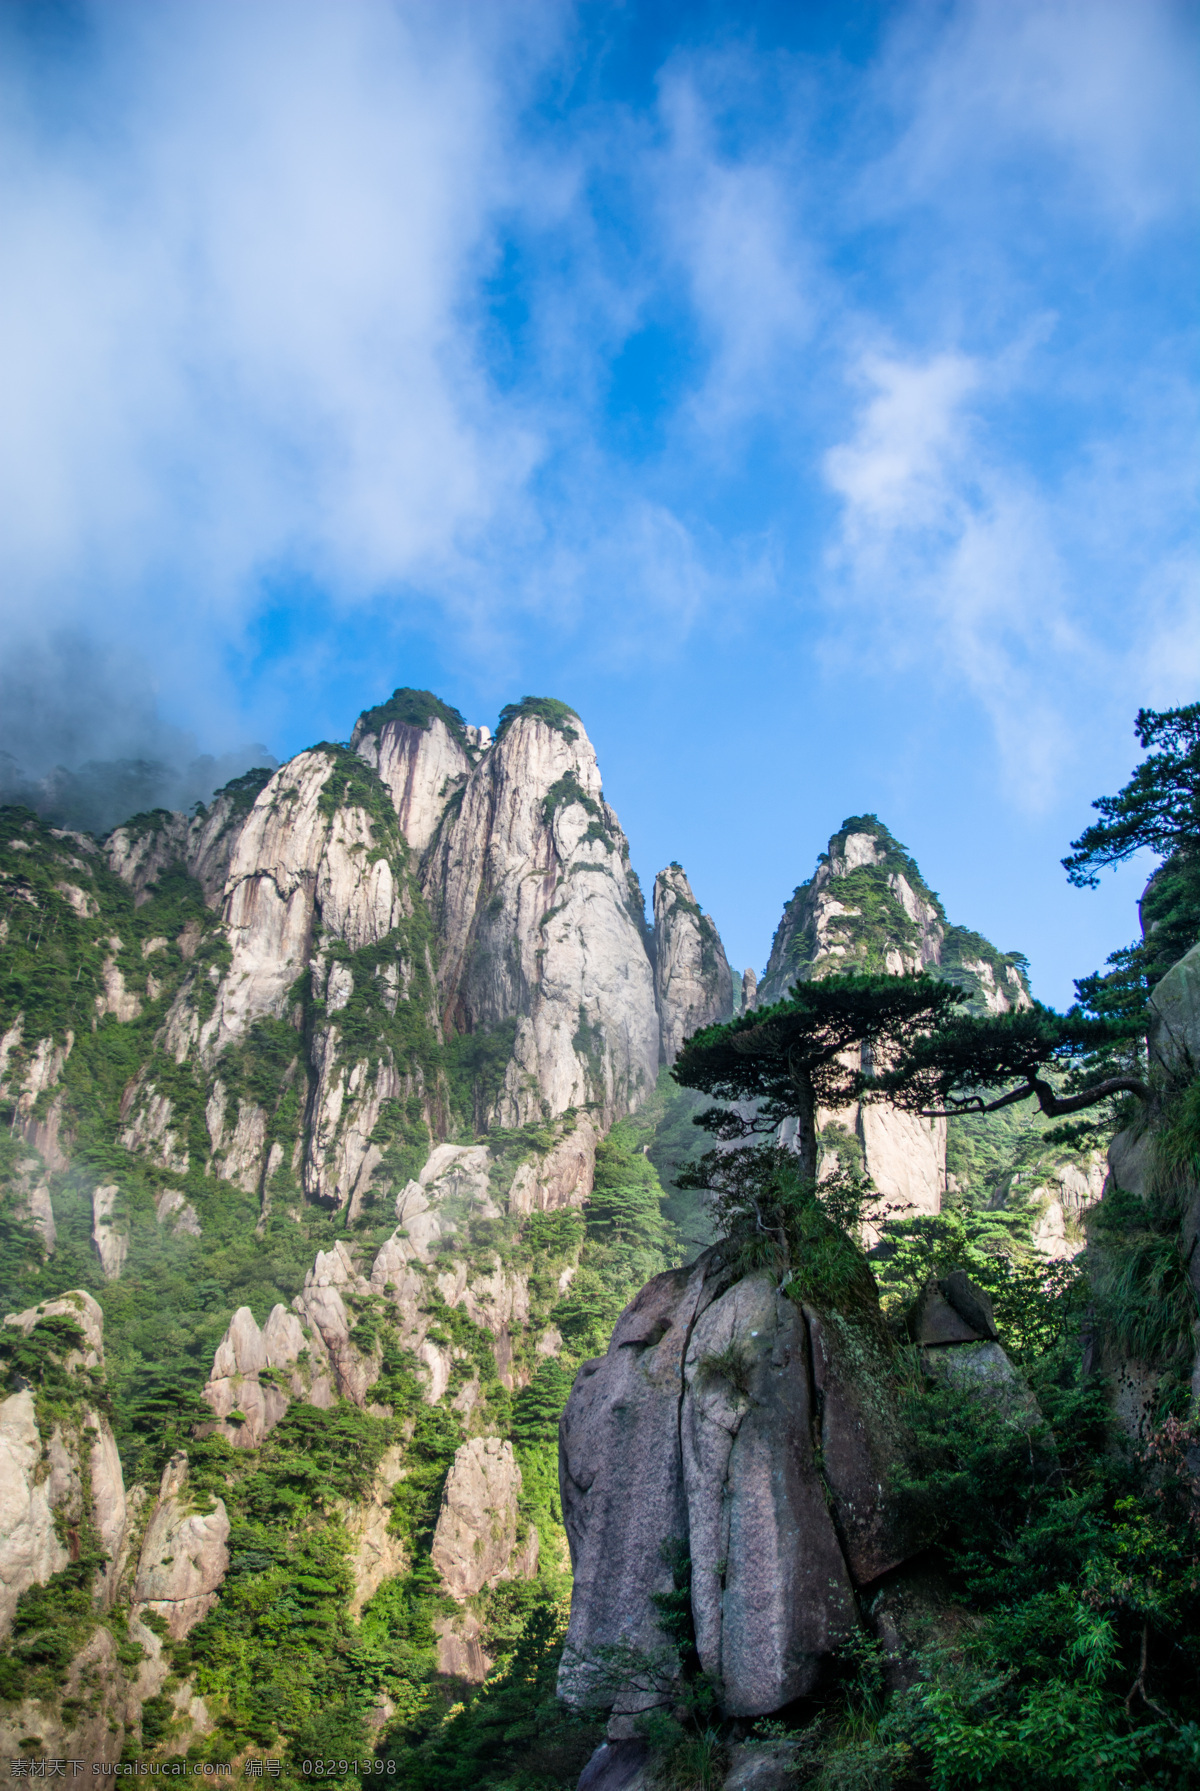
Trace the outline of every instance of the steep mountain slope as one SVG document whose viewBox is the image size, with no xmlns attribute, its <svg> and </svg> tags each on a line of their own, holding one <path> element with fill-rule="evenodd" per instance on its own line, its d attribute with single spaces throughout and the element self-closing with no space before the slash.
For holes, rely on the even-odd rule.
<svg viewBox="0 0 1200 1791">
<path fill-rule="evenodd" d="M 317 745 L 273 773 L 248 773 L 192 818 L 156 811 L 97 841 L 47 828 L 26 810 L 0 813 L 3 960 L 0 981 L 0 1170 L 5 1198 L 0 1274 L 10 1310 L 62 1294 L 97 1305 L 108 1325 L 106 1382 L 131 1518 L 121 1548 L 110 1547 L 103 1636 L 87 1612 L 99 1555 L 74 1568 L 35 1544 L 0 1674 L 11 1743 L 32 1732 L 115 1761 L 123 1748 L 238 1758 L 250 1746 L 313 1747 L 322 1710 L 336 1708 L 339 1749 L 367 1748 L 386 1726 L 436 1721 L 443 1675 L 482 1676 L 495 1645 L 489 1601 L 520 1582 L 552 1610 L 564 1569 L 550 1439 L 572 1365 L 602 1343 L 622 1303 L 677 1250 L 657 1176 L 623 1120 L 656 1092 L 661 1044 L 653 948 L 626 845 L 579 717 L 547 698 L 511 706 L 493 739 L 426 692 L 404 691 L 361 717 L 350 746 Z M 150 1619 L 176 1597 L 165 1568 L 175 1530 L 202 1523 L 216 1497 L 230 1543 L 212 1549 L 168 1650 Z M 322 1622 L 345 1643 L 332 1669 L 306 1634 L 266 1625 L 270 1599 L 307 1558 Z M 52 1409 L 26 1438 L 27 1360 L 0 1347 L 9 1411 L 34 1484 L 58 1447 Z M 102 1720 L 77 1715 L 77 1687 L 99 1675 Z M 327 1464 L 294 1497 L 288 1482 L 300 1459 Z M 60 1635 L 53 1667 L 35 1667 L 51 1625 Z M 248 1676 L 219 1665 L 231 1646 L 256 1667 Z M 36 1361 L 62 1381 L 49 1337 Z"/>
<path fill-rule="evenodd" d="M 594 752 L 578 717 L 564 706 L 541 698 L 505 710 L 495 741 L 448 803 L 426 862 L 422 880 L 441 944 L 439 990 L 448 1030 L 495 1036 L 510 1027 L 509 1060 L 500 1086 L 476 1118 L 517 1126 L 591 1106 L 605 1127 L 634 1109 L 651 1091 L 658 1071 L 658 1025 L 651 966 L 644 935 L 643 904 L 620 823 L 605 800 Z"/>
<path fill-rule="evenodd" d="M 932 968 L 964 988 L 976 1006 L 993 1013 L 1029 1005 L 1029 997 L 1021 954 L 997 952 L 981 935 L 949 924 L 939 897 L 927 887 L 916 864 L 875 815 L 849 817 L 830 841 L 811 880 L 797 888 L 784 911 L 757 996 L 760 1006 L 779 1000 L 795 982 L 842 968 L 894 974 Z"/>
</svg>

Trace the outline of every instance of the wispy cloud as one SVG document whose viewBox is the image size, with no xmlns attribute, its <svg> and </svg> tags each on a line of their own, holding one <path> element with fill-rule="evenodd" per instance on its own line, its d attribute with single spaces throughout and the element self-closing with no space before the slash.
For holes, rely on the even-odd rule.
<svg viewBox="0 0 1200 1791">
<path fill-rule="evenodd" d="M 988 221 L 994 222 L 996 201 L 1015 209 L 1034 204 L 1069 212 L 1090 207 L 1104 225 L 1137 230 L 1194 203 L 1200 162 L 1200 126 L 1195 103 L 1196 12 L 1185 0 L 1065 0 L 963 0 L 951 8 L 924 3 L 896 11 L 886 54 L 874 74 L 875 100 L 888 106 L 900 128 L 894 141 L 872 165 L 866 187 L 883 210 L 907 202 L 961 212 L 986 200 Z"/>
<path fill-rule="evenodd" d="M 704 372 L 685 409 L 687 423 L 711 441 L 753 418 L 775 417 L 787 402 L 788 375 L 795 377 L 799 350 L 811 341 L 830 293 L 805 217 L 799 115 L 784 110 L 780 131 L 753 131 L 741 145 L 721 144 L 722 126 L 776 71 L 756 66 L 743 49 L 722 56 L 680 59 L 663 74 L 657 116 L 665 140 L 655 168 L 655 194 L 667 255 L 680 273 L 699 324 Z"/>
<path fill-rule="evenodd" d="M 966 0 L 895 5 L 864 68 L 828 52 L 692 39 L 668 52 L 642 96 L 570 102 L 571 81 L 592 50 L 586 9 L 318 0 L 90 5 L 69 55 L 29 56 L 9 29 L 0 106 L 5 281 L 1 284 L 0 646 L 72 626 L 139 642 L 178 706 L 213 712 L 227 699 L 223 668 L 289 578 L 320 588 L 327 612 L 409 617 L 445 638 L 447 658 L 494 672 L 556 644 L 608 666 L 759 626 L 788 590 L 807 665 L 867 617 L 874 674 L 968 691 L 1020 791 L 1068 762 L 1090 688 L 1124 711 L 1149 684 L 1163 701 L 1180 688 L 1194 610 L 1182 307 L 1157 291 L 1151 257 L 1178 255 L 1195 178 L 1186 145 L 1194 8 L 1161 0 Z M 607 398 L 622 349 L 651 322 L 671 341 L 673 378 L 634 391 L 650 446 L 622 435 Z M 279 670 L 339 651 L 327 633 L 280 648 Z"/>
<path fill-rule="evenodd" d="M 496 402 L 480 362 L 477 285 L 494 258 L 497 214 L 510 199 L 512 121 L 537 60 L 531 13 L 512 8 L 506 33 L 481 27 L 478 13 L 361 1 L 345 7 L 264 0 L 255 5 L 97 7 L 89 17 L 94 37 L 73 127 L 42 115 L 35 82 L 20 91 L 11 60 L 3 142 L 6 263 L 0 327 L 8 395 L 0 451 L 5 584 L 15 600 L 85 616 L 100 591 L 129 605 L 160 602 L 163 584 L 226 625 L 245 612 L 256 576 L 279 560 L 298 559 L 345 596 L 361 595 L 448 561 L 517 496 L 539 452 L 535 431 Z"/>
</svg>

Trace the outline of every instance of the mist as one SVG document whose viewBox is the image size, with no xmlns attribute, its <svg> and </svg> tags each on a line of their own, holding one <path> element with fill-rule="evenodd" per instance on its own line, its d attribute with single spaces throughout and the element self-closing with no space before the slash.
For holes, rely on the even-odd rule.
<svg viewBox="0 0 1200 1791">
<path fill-rule="evenodd" d="M 0 802 L 25 804 L 53 823 L 101 837 L 137 813 L 158 807 L 187 811 L 244 771 L 256 766 L 275 767 L 279 761 L 263 743 L 210 744 L 163 719 L 150 669 L 133 651 L 101 644 L 82 634 L 60 634 L 48 641 L 28 639 L 9 646 L 0 673 Z"/>
</svg>

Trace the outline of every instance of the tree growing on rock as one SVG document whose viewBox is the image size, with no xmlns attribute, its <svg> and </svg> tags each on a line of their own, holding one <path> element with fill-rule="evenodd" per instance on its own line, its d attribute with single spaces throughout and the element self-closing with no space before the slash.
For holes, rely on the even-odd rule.
<svg viewBox="0 0 1200 1791">
<path fill-rule="evenodd" d="M 930 1117 L 992 1112 L 1034 1097 L 1045 1115 L 1057 1118 L 1069 1116 L 1126 1093 L 1147 1101 L 1150 1091 L 1145 1080 L 1113 1059 L 1145 1030 L 1137 1016 L 1090 1017 L 1075 1006 L 1065 1016 L 1036 1001 L 1029 1009 L 995 1015 L 946 1014 L 935 1027 L 909 1041 L 893 1065 L 876 1075 L 860 1079 L 859 1098 L 886 1098 L 896 1106 Z"/>
<path fill-rule="evenodd" d="M 686 1042 L 673 1070 L 676 1081 L 734 1105 L 708 1109 L 695 1122 L 726 1142 L 773 1134 L 785 1120 L 795 1121 L 800 1176 L 815 1180 L 817 1169 L 817 1108 L 841 1108 L 858 1096 L 871 1064 L 895 1061 L 920 1035 L 947 1019 L 962 997 L 957 987 L 923 973 L 901 976 L 862 974 L 832 976 L 797 985 L 785 1001 L 703 1029 Z"/>
<path fill-rule="evenodd" d="M 1080 980 L 1075 986 L 1083 1007 L 1099 1015 L 1142 1014 L 1148 995 L 1169 968 L 1200 938 L 1200 707 L 1199 703 L 1167 711 L 1139 710 L 1134 727 L 1138 742 L 1149 753 L 1117 796 L 1098 798 L 1093 805 L 1101 817 L 1072 842 L 1071 854 L 1062 861 L 1070 882 L 1081 889 L 1098 887 L 1100 870 L 1118 865 L 1144 849 L 1157 853 L 1163 861 L 1151 878 L 1140 903 L 1143 938 L 1109 955 L 1111 969 Z"/>
</svg>

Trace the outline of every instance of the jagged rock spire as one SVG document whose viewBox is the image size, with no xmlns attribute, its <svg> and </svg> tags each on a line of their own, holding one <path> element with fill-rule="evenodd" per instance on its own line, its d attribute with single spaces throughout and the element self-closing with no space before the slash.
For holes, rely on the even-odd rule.
<svg viewBox="0 0 1200 1791">
<path fill-rule="evenodd" d="M 674 862 L 656 876 L 653 898 L 655 937 L 655 992 L 659 1013 L 662 1062 L 672 1065 L 686 1039 L 703 1026 L 729 1018 L 733 1010 L 733 978 L 720 938 L 712 919 L 701 912 L 683 868 Z"/>
<path fill-rule="evenodd" d="M 630 865 L 627 840 L 604 795 L 594 750 L 577 715 L 553 699 L 530 698 L 506 711 L 495 741 L 473 766 L 458 804 L 449 806 L 425 861 L 421 879 L 442 946 L 438 974 L 446 1033 L 492 1033 L 515 1021 L 510 1062 L 484 1122 L 518 1125 L 590 1106 L 605 1127 L 635 1108 L 655 1084 L 659 1047 L 652 969 L 643 936 L 642 897 Z"/>
</svg>

